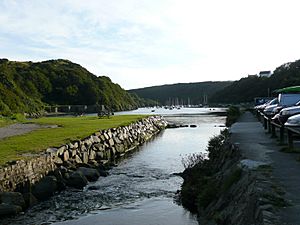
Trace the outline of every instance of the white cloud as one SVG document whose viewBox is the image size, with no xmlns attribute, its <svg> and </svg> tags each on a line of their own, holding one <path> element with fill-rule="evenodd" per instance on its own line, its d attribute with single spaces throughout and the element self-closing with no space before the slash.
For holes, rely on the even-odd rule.
<svg viewBox="0 0 300 225">
<path fill-rule="evenodd" d="M 92 72 L 98 75 L 107 75 L 124 88 L 134 88 L 167 83 L 204 81 L 209 80 L 232 80 L 264 70 L 273 69 L 283 63 L 299 59 L 300 46 L 298 44 L 300 34 L 297 28 L 300 15 L 298 11 L 299 3 L 295 0 L 282 1 L 278 0 L 259 0 L 246 1 L 230 0 L 226 1 L 220 0 L 207 1 L 203 0 L 117 0 L 110 1 L 102 0 L 91 0 L 87 1 L 77 0 L 52 0 L 38 1 L 16 0 L 0 2 L 1 9 L 0 20 L 1 57 L 6 57 L 12 60 L 42 60 L 54 58 L 66 58 L 82 65 Z"/>
</svg>

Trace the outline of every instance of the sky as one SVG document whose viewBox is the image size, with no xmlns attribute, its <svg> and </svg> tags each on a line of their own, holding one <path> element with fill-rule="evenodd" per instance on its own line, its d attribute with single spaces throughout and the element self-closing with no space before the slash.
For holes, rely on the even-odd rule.
<svg viewBox="0 0 300 225">
<path fill-rule="evenodd" d="M 42 61 L 52 59 L 67 59 L 81 65 L 97 76 L 109 76 L 113 82 L 119 84 L 126 89 L 130 89 L 165 84 L 210 81 L 237 80 L 250 74 L 257 74 L 263 70 L 274 70 L 282 64 L 300 59 L 300 31 L 299 27 L 300 15 L 299 11 L 300 1 L 296 0 L 225 0 L 89 0 L 0 0 L 0 57 L 15 61 Z"/>
</svg>

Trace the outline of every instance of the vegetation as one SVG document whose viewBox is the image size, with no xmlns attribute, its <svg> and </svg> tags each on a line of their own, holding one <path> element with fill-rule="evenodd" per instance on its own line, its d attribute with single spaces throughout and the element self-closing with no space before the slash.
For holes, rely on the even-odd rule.
<svg viewBox="0 0 300 225">
<path fill-rule="evenodd" d="M 52 125 L 58 125 L 58 128 L 46 128 L 37 130 L 23 135 L 6 138 L 0 141 L 0 165 L 10 160 L 15 160 L 23 158 L 22 154 L 27 153 L 34 153 L 42 151 L 51 146 L 59 146 L 74 140 L 86 137 L 97 131 L 114 127 L 123 126 L 127 125 L 144 117 L 140 115 L 125 115 L 123 116 L 113 116 L 109 119 L 99 119 L 96 117 L 49 117 L 30 120 L 30 123 L 34 123 Z"/>
<path fill-rule="evenodd" d="M 266 77 L 250 76 L 239 80 L 234 82 L 230 85 L 219 91 L 213 94 L 210 99 L 210 102 L 223 103 L 230 103 L 253 102 L 254 97 L 262 97 L 271 95 L 276 89 L 282 88 L 290 86 L 300 85 L 300 60 L 290 63 L 286 63 L 280 66 L 274 71 L 272 76 L 268 78 Z"/>
<path fill-rule="evenodd" d="M 130 109 L 149 103 L 145 100 L 141 100 L 138 96 L 129 94 L 117 84 L 113 83 L 108 77 L 104 76 L 97 77 L 79 65 L 66 60 L 51 60 L 37 63 L 27 62 L 16 62 L 5 59 L 0 59 L 0 114 L 5 115 L 10 115 L 13 113 L 36 112 L 42 110 L 45 104 L 76 105 L 93 105 L 97 103 L 100 105 L 105 105 L 115 111 Z"/>
<path fill-rule="evenodd" d="M 221 178 L 218 175 L 221 169 L 223 163 L 228 160 L 233 160 L 226 157 L 232 157 L 232 155 L 226 155 L 230 151 L 226 151 L 227 147 L 231 148 L 225 144 L 229 136 L 228 131 L 224 130 L 221 134 L 210 139 L 207 150 L 208 152 L 208 159 L 203 159 L 202 154 L 199 154 L 199 158 L 194 156 L 184 159 L 185 165 L 193 165 L 186 168 L 182 175 L 184 179 L 181 191 L 181 199 L 182 205 L 191 211 L 196 212 L 207 207 L 211 203 L 217 199 L 221 194 L 229 189 L 232 185 L 240 180 L 242 172 L 241 168 L 235 168 L 229 173 L 225 176 Z M 198 163 L 194 162 L 198 161 Z"/>
<path fill-rule="evenodd" d="M 7 118 L 1 117 L 0 120 L 0 127 L 3 127 L 8 125 L 12 123 L 13 123 L 13 121 Z"/>
<path fill-rule="evenodd" d="M 227 111 L 226 123 L 224 124 L 228 127 L 229 127 L 234 123 L 237 121 L 241 114 L 239 107 L 234 106 L 230 106 Z"/>
<path fill-rule="evenodd" d="M 138 89 L 129 90 L 130 93 L 135 93 L 140 97 L 146 99 L 151 99 L 158 102 L 158 103 L 163 105 L 168 104 L 176 104 L 176 101 L 178 101 L 178 104 L 192 104 L 190 105 L 203 104 L 204 102 L 204 98 L 205 94 L 208 98 L 216 92 L 228 86 L 232 83 L 231 81 L 219 82 L 213 82 L 209 82 L 187 83 L 183 83 L 168 85 L 157 86 Z"/>
<path fill-rule="evenodd" d="M 197 165 L 198 164 L 203 162 L 205 158 L 205 154 L 201 153 L 193 153 L 191 154 L 190 154 L 183 158 L 182 159 L 181 161 L 185 169 L 191 168 Z"/>
</svg>

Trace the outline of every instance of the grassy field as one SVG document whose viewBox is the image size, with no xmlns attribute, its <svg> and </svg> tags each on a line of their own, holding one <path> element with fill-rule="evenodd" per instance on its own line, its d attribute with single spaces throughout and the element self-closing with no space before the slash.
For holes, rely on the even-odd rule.
<svg viewBox="0 0 300 225">
<path fill-rule="evenodd" d="M 6 138 L 0 141 L 0 165 L 2 165 L 8 161 L 25 158 L 21 154 L 28 153 L 34 153 L 42 151 L 51 146 L 58 146 L 69 142 L 73 140 L 80 139 L 88 136 L 97 131 L 110 128 L 127 125 L 144 117 L 140 115 L 125 115 L 123 116 L 114 116 L 110 118 L 99 119 L 96 117 L 54 117 L 35 119 L 30 120 L 30 123 L 47 124 L 60 126 L 57 128 L 49 128 L 36 130 L 23 135 Z"/>
</svg>

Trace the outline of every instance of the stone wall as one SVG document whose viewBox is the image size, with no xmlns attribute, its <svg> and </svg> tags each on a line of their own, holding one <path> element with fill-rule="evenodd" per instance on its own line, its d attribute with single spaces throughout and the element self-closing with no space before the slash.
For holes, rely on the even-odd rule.
<svg viewBox="0 0 300 225">
<path fill-rule="evenodd" d="M 92 165 L 99 164 L 104 164 L 123 155 L 127 152 L 135 148 L 139 145 L 143 143 L 161 130 L 165 128 L 167 124 L 163 118 L 158 116 L 154 116 L 140 120 L 135 123 L 126 126 L 99 131 L 86 138 L 79 140 L 57 147 L 49 148 L 42 154 L 35 156 L 27 160 L 22 160 L 14 162 L 10 165 L 0 169 L 0 192 L 18 191 L 23 193 L 31 190 L 23 190 L 28 189 L 46 175 L 53 171 L 57 168 L 63 166 L 67 167 L 72 166 L 88 164 Z"/>
</svg>

